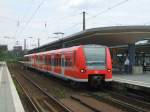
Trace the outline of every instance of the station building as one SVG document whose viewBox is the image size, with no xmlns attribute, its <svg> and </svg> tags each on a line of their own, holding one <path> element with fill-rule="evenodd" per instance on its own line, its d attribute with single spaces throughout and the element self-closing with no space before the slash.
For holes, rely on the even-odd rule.
<svg viewBox="0 0 150 112">
<path fill-rule="evenodd" d="M 113 64 L 113 68 L 115 72 L 117 69 L 121 71 L 123 70 L 123 64 L 125 60 L 125 57 L 128 56 L 130 63 L 130 73 L 142 73 L 143 70 L 142 69 L 143 62 L 146 61 L 147 65 L 149 65 L 150 59 L 150 52 L 149 47 L 150 49 L 150 45 L 149 43 L 142 45 L 136 45 L 135 43 L 139 41 L 146 40 L 150 40 L 150 26 L 114 26 L 110 27 L 104 27 L 88 29 L 74 34 L 63 38 L 59 40 L 52 42 L 49 43 L 38 48 L 33 49 L 29 51 L 28 50 L 28 54 L 38 52 L 51 50 L 58 49 L 64 47 L 68 47 L 77 45 L 94 44 L 104 45 L 110 47 L 112 56 Z"/>
</svg>

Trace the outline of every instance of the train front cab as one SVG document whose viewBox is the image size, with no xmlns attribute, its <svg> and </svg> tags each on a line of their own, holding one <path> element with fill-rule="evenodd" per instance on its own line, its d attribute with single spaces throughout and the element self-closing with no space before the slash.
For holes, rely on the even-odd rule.
<svg viewBox="0 0 150 112">
<path fill-rule="evenodd" d="M 78 58 L 83 60 L 78 61 L 78 65 L 80 69 L 80 79 L 87 79 L 89 84 L 92 86 L 102 85 L 106 82 L 110 82 L 112 79 L 112 66 L 110 53 L 109 48 L 102 46 L 86 46 L 86 45 L 81 48 L 83 49 L 80 49 L 78 54 L 80 54 Z"/>
</svg>

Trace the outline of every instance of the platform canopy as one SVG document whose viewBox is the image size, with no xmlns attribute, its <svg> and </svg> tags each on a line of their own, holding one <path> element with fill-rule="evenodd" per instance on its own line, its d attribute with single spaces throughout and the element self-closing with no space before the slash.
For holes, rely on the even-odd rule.
<svg viewBox="0 0 150 112">
<path fill-rule="evenodd" d="M 132 44 L 136 42 L 141 40 L 145 40 L 150 39 L 150 26 L 113 26 L 111 27 L 103 27 L 88 29 L 84 31 L 79 32 L 69 36 L 63 38 L 63 40 L 60 40 L 52 42 L 48 44 L 42 46 L 38 48 L 30 50 L 28 53 L 32 53 L 35 52 L 48 50 L 61 48 L 63 43 L 65 47 L 77 45 L 86 44 L 96 44 L 105 45 L 110 47 L 114 46 L 123 45 Z"/>
</svg>

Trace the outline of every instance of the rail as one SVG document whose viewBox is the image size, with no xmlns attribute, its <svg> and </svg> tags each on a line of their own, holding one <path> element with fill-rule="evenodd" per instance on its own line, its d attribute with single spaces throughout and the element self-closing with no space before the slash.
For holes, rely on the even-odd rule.
<svg viewBox="0 0 150 112">
<path fill-rule="evenodd" d="M 43 89 L 38 85 L 35 83 L 30 79 L 26 77 L 23 73 L 19 72 L 23 78 L 24 78 L 30 82 L 31 83 L 37 88 L 51 100 L 52 100 L 52 102 L 56 104 L 58 106 L 60 107 L 58 108 L 61 108 L 63 112 L 73 112 L 69 109 L 62 103 L 56 98 L 51 95 L 45 91 L 43 90 L 45 89 Z M 34 104 L 34 100 L 33 102 L 32 99 L 28 96 L 26 91 L 24 90 L 26 89 L 23 89 L 25 93 L 29 99 L 34 108 L 35 108 L 36 112 L 40 112 L 39 111 L 38 107 Z M 20 85 L 21 83 L 16 79 L 18 78 L 15 78 L 20 86 L 22 87 L 24 86 Z M 52 108 L 53 108 L 53 107 L 48 104 L 45 105 L 47 105 Z M 53 110 L 54 112 L 56 111 L 55 110 L 56 109 L 51 109 Z"/>
</svg>

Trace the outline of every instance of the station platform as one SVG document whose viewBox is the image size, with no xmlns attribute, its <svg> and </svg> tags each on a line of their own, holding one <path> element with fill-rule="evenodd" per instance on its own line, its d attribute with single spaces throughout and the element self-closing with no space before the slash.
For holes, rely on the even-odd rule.
<svg viewBox="0 0 150 112">
<path fill-rule="evenodd" d="M 25 112 L 22 104 L 16 89 L 12 79 L 9 71 L 5 62 L 0 62 L 0 112 Z"/>
<path fill-rule="evenodd" d="M 123 83 L 127 83 L 135 85 L 142 86 L 150 88 L 150 71 L 149 73 L 141 74 L 113 74 L 113 81 L 122 82 Z"/>
<path fill-rule="evenodd" d="M 140 74 L 113 74 L 113 83 L 119 84 L 127 86 L 131 88 L 137 89 L 141 89 L 145 91 L 150 91 L 150 72 L 146 72 L 148 73 Z"/>
</svg>

